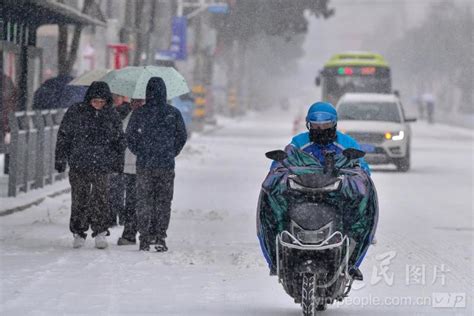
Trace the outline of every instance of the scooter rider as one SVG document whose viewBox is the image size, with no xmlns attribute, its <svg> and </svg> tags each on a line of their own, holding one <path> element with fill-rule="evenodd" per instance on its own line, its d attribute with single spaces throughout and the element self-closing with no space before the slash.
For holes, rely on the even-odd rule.
<svg viewBox="0 0 474 316">
<path fill-rule="evenodd" d="M 319 160 L 324 166 L 326 153 L 331 152 L 336 154 L 341 154 L 344 149 L 350 148 L 361 149 L 356 141 L 349 136 L 337 131 L 337 111 L 330 103 L 324 102 L 315 102 L 309 109 L 306 118 L 306 126 L 308 130 L 293 137 L 291 145 L 305 152 L 310 154 Z M 349 269 L 349 272 L 355 280 L 362 280 L 363 276 L 358 267 L 362 261 L 364 256 L 361 256 L 357 261 L 354 266 Z M 360 167 L 370 176 L 370 168 L 364 159 L 360 157 Z"/>
<path fill-rule="evenodd" d="M 327 152 L 333 152 L 340 155 L 344 149 L 351 148 L 360 149 L 359 144 L 351 137 L 337 130 L 337 111 L 330 103 L 324 102 L 315 102 L 309 109 L 306 118 L 306 126 L 309 132 L 304 132 L 297 135 L 292 139 L 291 144 L 297 148 L 311 154 L 315 157 L 324 165 L 324 157 Z M 365 170 L 370 176 L 370 169 L 365 160 L 361 157 L 360 162 L 361 168 Z"/>
</svg>

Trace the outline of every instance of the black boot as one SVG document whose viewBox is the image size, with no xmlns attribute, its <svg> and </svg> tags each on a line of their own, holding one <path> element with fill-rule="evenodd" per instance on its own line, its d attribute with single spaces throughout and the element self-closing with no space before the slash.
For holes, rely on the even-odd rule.
<svg viewBox="0 0 474 316">
<path fill-rule="evenodd" d="M 136 244 L 136 240 L 134 237 L 133 239 L 131 238 L 120 237 L 117 242 L 117 245 L 121 246 L 124 245 L 134 245 Z"/>
<path fill-rule="evenodd" d="M 159 252 L 164 252 L 168 251 L 167 245 L 166 244 L 165 239 L 158 238 L 156 241 L 155 246 L 156 251 Z"/>
<path fill-rule="evenodd" d="M 349 275 L 354 279 L 352 280 L 363 281 L 363 275 L 361 271 L 360 271 L 358 267 L 357 267 L 354 266 L 349 269 Z"/>
<path fill-rule="evenodd" d="M 150 251 L 150 244 L 148 239 L 144 238 L 140 238 L 139 249 L 141 251 Z"/>
</svg>

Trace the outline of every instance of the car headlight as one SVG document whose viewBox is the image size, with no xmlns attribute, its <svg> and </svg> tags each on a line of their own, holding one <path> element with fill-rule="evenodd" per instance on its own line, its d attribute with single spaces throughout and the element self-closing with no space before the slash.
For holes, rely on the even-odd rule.
<svg viewBox="0 0 474 316">
<path fill-rule="evenodd" d="M 387 132 L 385 134 L 385 139 L 389 140 L 393 140 L 396 141 L 403 140 L 405 135 L 404 131 L 401 131 L 397 132 L 393 132 L 395 133 Z"/>
<path fill-rule="evenodd" d="M 320 243 L 328 238 L 331 234 L 333 230 L 333 223 L 332 221 L 327 224 L 318 230 L 306 230 L 300 227 L 299 225 L 292 221 L 291 226 L 292 234 L 301 242 L 307 244 L 316 244 Z"/>
</svg>

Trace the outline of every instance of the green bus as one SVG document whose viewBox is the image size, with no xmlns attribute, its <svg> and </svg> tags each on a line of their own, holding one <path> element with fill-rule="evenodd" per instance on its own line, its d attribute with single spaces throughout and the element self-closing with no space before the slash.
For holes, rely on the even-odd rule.
<svg viewBox="0 0 474 316">
<path fill-rule="evenodd" d="M 335 105 L 344 94 L 349 92 L 360 93 L 392 93 L 390 67 L 382 56 L 378 54 L 367 52 L 349 52 L 334 55 L 330 59 L 324 66 L 324 68 L 316 79 L 316 85 L 322 87 L 322 100 L 331 103 Z"/>
</svg>

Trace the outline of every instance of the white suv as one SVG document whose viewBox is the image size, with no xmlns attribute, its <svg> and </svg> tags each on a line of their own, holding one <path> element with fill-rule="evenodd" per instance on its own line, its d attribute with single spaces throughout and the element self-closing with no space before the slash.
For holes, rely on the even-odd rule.
<svg viewBox="0 0 474 316">
<path fill-rule="evenodd" d="M 344 95 L 339 101 L 336 106 L 338 113 L 338 130 L 351 136 L 360 144 L 362 150 L 366 152 L 365 158 L 369 164 L 386 164 L 391 163 L 395 164 L 398 170 L 405 172 L 409 170 L 410 166 L 410 152 L 411 130 L 408 123 L 416 121 L 416 119 L 408 119 L 405 117 L 402 105 L 398 97 L 392 94 L 349 93 Z"/>
</svg>

